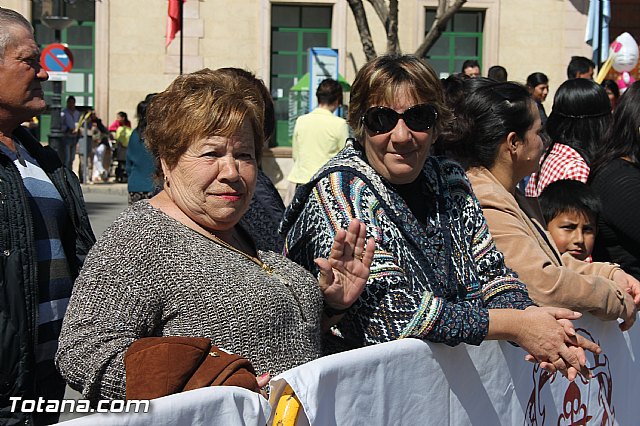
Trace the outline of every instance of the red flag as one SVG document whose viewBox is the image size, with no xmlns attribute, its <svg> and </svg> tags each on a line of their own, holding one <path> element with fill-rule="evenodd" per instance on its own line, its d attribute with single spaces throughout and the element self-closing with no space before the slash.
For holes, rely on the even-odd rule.
<svg viewBox="0 0 640 426">
<path fill-rule="evenodd" d="M 180 13 L 179 9 L 180 7 L 179 0 L 168 0 L 168 14 L 166 34 L 166 42 L 165 46 L 168 47 L 171 42 L 175 37 L 176 33 L 181 30 Z M 183 4 L 186 0 L 182 0 Z"/>
</svg>

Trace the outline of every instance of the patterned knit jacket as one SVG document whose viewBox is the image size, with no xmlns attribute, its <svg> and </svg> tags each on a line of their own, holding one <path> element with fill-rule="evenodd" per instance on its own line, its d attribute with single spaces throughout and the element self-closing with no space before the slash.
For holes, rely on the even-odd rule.
<svg viewBox="0 0 640 426">
<path fill-rule="evenodd" d="M 300 189 L 285 214 L 282 229 L 286 234 L 285 250 L 288 257 L 317 274 L 318 270 L 312 259 L 328 255 L 336 229 L 346 228 L 354 216 L 366 224 L 368 236 L 375 237 L 376 247 L 370 277 L 362 295 L 340 322 L 327 342 L 328 351 L 341 350 L 384 342 L 405 337 L 414 337 L 455 345 L 461 343 L 481 344 L 488 331 L 488 308 L 514 308 L 523 309 L 531 304 L 524 286 L 504 264 L 503 256 L 495 247 L 480 208 L 462 168 L 452 161 L 435 158 L 428 159 L 422 172 L 426 179 L 423 195 L 433 200 L 426 226 L 419 222 L 399 194 L 368 165 L 359 146 L 349 142 L 343 151 L 327 163 L 309 183 Z"/>
<path fill-rule="evenodd" d="M 126 209 L 106 231 L 90 252 L 75 286 L 63 324 L 56 361 L 61 373 L 72 387 L 94 402 L 99 398 L 117 399 L 125 397 L 124 354 L 134 340 L 149 336 L 191 336 L 211 338 L 216 345 L 249 358 L 259 375 L 268 371 L 273 375 L 319 357 L 321 353 L 320 324 L 322 297 L 316 280 L 304 269 L 280 255 L 272 252 L 259 252 L 259 257 L 275 270 L 271 275 L 249 259 L 214 242 L 166 215 L 143 200 Z"/>
</svg>

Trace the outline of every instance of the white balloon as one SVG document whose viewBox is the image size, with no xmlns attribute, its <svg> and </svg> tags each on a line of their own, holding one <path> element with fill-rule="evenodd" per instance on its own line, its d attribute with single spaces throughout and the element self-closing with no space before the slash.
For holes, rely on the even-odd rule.
<svg viewBox="0 0 640 426">
<path fill-rule="evenodd" d="M 620 50 L 618 52 L 613 61 L 613 68 L 620 73 L 624 72 L 628 72 L 632 70 L 637 66 L 639 54 L 638 44 L 632 36 L 627 31 L 618 36 L 615 41 L 621 44 Z"/>
</svg>

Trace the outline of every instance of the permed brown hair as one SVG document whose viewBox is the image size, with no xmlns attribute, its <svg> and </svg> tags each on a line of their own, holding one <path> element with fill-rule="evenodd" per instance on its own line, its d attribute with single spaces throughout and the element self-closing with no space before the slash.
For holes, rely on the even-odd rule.
<svg viewBox="0 0 640 426">
<path fill-rule="evenodd" d="M 451 118 L 451 113 L 445 105 L 443 92 L 440 81 L 431 67 L 416 56 L 391 54 L 378 57 L 370 61 L 361 68 L 357 74 L 351 89 L 348 121 L 358 140 L 362 143 L 365 137 L 365 130 L 362 118 L 366 111 L 372 106 L 385 105 L 392 105 L 396 96 L 400 91 L 404 91 L 417 103 L 429 103 L 437 110 L 438 116 L 434 129 L 434 141 Z"/>
<path fill-rule="evenodd" d="M 264 101 L 256 86 L 246 79 L 218 70 L 204 69 L 193 73 L 180 76 L 173 81 L 166 90 L 153 97 L 147 112 L 147 127 L 145 131 L 145 142 L 158 162 L 163 159 L 169 168 L 173 169 L 191 144 L 205 137 L 214 136 L 230 137 L 238 132 L 245 120 L 249 120 L 253 131 L 256 160 L 259 162 L 263 144 Z M 161 174 L 162 170 L 159 166 L 157 172 Z"/>
<path fill-rule="evenodd" d="M 231 74 L 233 76 L 241 77 L 254 84 L 260 93 L 261 93 L 265 108 L 264 113 L 264 123 L 263 128 L 265 141 L 271 138 L 275 130 L 276 121 L 275 118 L 275 113 L 273 100 L 269 91 L 262 80 L 258 78 L 251 72 L 244 69 L 232 67 L 219 68 L 218 71 Z"/>
</svg>

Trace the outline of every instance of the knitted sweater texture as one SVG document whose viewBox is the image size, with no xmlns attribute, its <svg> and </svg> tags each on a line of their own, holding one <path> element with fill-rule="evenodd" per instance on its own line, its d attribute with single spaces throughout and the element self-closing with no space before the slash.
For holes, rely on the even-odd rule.
<svg viewBox="0 0 640 426">
<path fill-rule="evenodd" d="M 367 284 L 361 296 L 333 330 L 338 339 L 327 337 L 325 352 L 334 352 L 409 337 L 455 345 L 461 343 L 480 344 L 488 333 L 490 308 L 508 308 L 523 309 L 532 304 L 523 283 L 505 266 L 502 254 L 496 249 L 478 202 L 461 167 L 450 160 L 430 157 L 423 168 L 424 183 L 420 195 L 430 200 L 426 223 L 420 223 L 403 199 L 365 160 L 363 151 L 349 142 L 344 150 L 328 162 L 310 183 L 299 189 L 285 214 L 282 229 L 286 234 L 285 252 L 289 258 L 317 273 L 313 258 L 327 256 L 337 229 L 346 228 L 354 217 L 367 225 L 367 235 L 375 239 L 376 247 Z"/>
<path fill-rule="evenodd" d="M 137 339 L 150 336 L 194 336 L 211 338 L 214 344 L 249 358 L 259 374 L 269 372 L 273 375 L 319 357 L 321 352 L 319 323 L 322 307 L 322 296 L 316 280 L 301 267 L 273 252 L 259 252 L 260 259 L 275 270 L 271 275 L 248 258 L 224 247 L 172 219 L 143 200 L 124 211 L 91 250 L 75 286 L 63 325 L 57 356 L 58 367 L 70 385 L 92 401 L 102 398 L 125 398 L 124 354 L 131 343 Z"/>
</svg>

